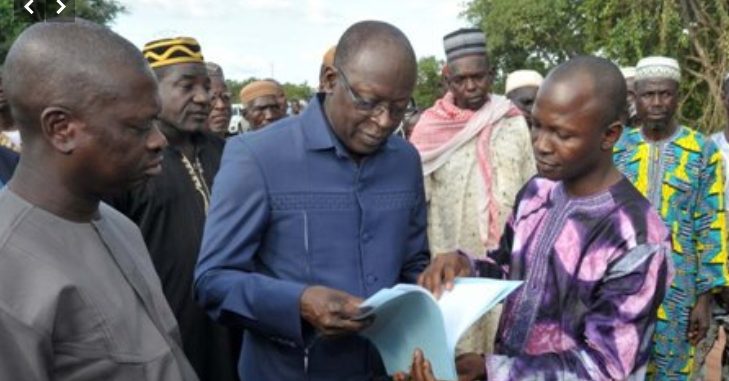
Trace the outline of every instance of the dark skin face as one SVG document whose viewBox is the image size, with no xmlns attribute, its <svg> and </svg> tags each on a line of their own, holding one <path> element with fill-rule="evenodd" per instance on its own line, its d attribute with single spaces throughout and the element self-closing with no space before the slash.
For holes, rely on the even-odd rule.
<svg viewBox="0 0 729 381">
<path fill-rule="evenodd" d="M 478 55 L 471 55 L 456 59 L 448 63 L 446 76 L 449 90 L 453 93 L 455 105 L 462 109 L 467 109 L 475 111 L 479 109 L 489 100 L 489 96 L 491 84 L 491 78 L 489 65 L 485 57 Z"/>
<path fill-rule="evenodd" d="M 246 105 L 245 116 L 249 123 L 252 130 L 258 130 L 282 118 L 284 115 L 277 100 L 276 96 L 269 95 L 258 97 L 251 101 Z"/>
<path fill-rule="evenodd" d="M 298 102 L 300 101 L 292 101 L 291 104 L 291 110 L 294 115 L 298 115 L 301 111 L 301 104 Z"/>
<path fill-rule="evenodd" d="M 285 115 L 287 111 L 287 99 L 282 87 L 279 86 L 279 91 L 277 95 L 276 94 L 276 99 L 279 105 L 279 107 L 283 114 Z"/>
<path fill-rule="evenodd" d="M 669 79 L 647 79 L 636 82 L 636 99 L 635 103 L 638 118 L 642 123 L 646 137 L 653 140 L 659 140 L 670 136 L 675 130 L 677 126 L 674 118 L 678 105 L 678 83 Z"/>
<path fill-rule="evenodd" d="M 162 149 L 168 143 L 154 122 L 161 111 L 161 103 L 157 91 L 157 86 L 152 76 L 137 75 L 124 76 L 125 80 L 119 82 L 118 98 L 113 101 L 90 108 L 78 117 L 72 116 L 68 128 L 76 131 L 72 144 L 71 157 L 78 176 L 77 182 L 93 192 L 102 195 L 121 191 L 144 181 L 148 178 L 161 173 Z"/>
<path fill-rule="evenodd" d="M 214 133 L 223 136 L 227 133 L 232 115 L 231 96 L 223 78 L 219 76 L 210 76 L 210 82 L 211 86 L 210 91 L 211 107 L 208 122 L 208 128 Z"/>
<path fill-rule="evenodd" d="M 575 78 L 562 80 L 547 81 L 539 91 L 533 110 L 532 142 L 539 175 L 554 181 L 563 181 L 569 194 L 576 196 L 590 195 L 603 190 L 619 180 L 620 176 L 612 163 L 612 148 L 619 138 L 622 131 L 622 124 L 619 119 L 608 123 L 604 119 L 602 105 L 598 104 L 588 79 Z"/>
<path fill-rule="evenodd" d="M 81 220 L 89 218 L 89 213 L 95 212 L 98 200 L 104 196 L 123 191 L 161 172 L 162 149 L 168 143 L 154 122 L 161 110 L 161 104 L 158 94 L 157 82 L 151 72 L 138 66 L 129 68 L 119 67 L 113 69 L 117 79 L 113 82 L 113 98 L 100 94 L 95 97 L 77 97 L 89 100 L 84 104 L 66 106 L 61 102 L 51 102 L 41 111 L 40 118 L 40 134 L 28 134 L 28 157 L 22 159 L 18 171 L 17 181 L 10 184 L 12 188 L 34 200 L 48 210 L 70 219 Z M 45 184 L 55 181 L 64 185 L 39 187 L 39 178 Z"/>
<path fill-rule="evenodd" d="M 527 122 L 530 127 L 532 124 L 532 119 L 531 115 L 533 104 L 536 98 L 538 87 L 532 86 L 524 87 L 517 88 L 508 93 L 507 96 L 517 107 L 524 115 Z"/>
<path fill-rule="evenodd" d="M 162 110 L 160 117 L 167 135 L 169 129 L 173 129 L 183 133 L 201 132 L 205 127 L 210 113 L 210 95 L 211 83 L 205 65 L 201 63 L 186 63 L 166 67 L 164 76 L 159 82 L 159 89 L 162 102 Z"/>
<path fill-rule="evenodd" d="M 628 94 L 627 100 L 629 105 L 633 104 L 635 100 L 635 79 L 631 77 L 631 78 L 626 79 L 626 83 Z"/>
<path fill-rule="evenodd" d="M 404 53 L 395 47 L 384 47 L 378 50 L 372 47 L 368 47 L 351 59 L 346 66 L 340 68 L 328 67 L 326 71 L 326 95 L 325 112 L 335 134 L 352 156 L 355 161 L 359 161 L 364 157 L 373 153 L 380 148 L 397 128 L 405 113 L 415 84 L 415 65 L 407 59 Z M 369 111 L 362 104 L 377 105 Z"/>
</svg>

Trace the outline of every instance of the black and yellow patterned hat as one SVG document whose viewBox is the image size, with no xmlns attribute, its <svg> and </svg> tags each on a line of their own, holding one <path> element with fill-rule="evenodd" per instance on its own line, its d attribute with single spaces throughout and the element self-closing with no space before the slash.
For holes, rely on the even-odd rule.
<svg viewBox="0 0 729 381">
<path fill-rule="evenodd" d="M 194 38 L 188 37 L 176 37 L 152 41 L 146 44 L 143 49 L 143 54 L 152 69 L 170 65 L 185 63 L 204 63 L 204 60 L 199 43 Z"/>
</svg>

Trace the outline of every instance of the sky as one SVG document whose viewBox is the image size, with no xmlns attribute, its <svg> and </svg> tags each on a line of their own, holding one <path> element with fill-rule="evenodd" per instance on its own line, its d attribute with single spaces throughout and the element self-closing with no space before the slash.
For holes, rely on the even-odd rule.
<svg viewBox="0 0 729 381">
<path fill-rule="evenodd" d="M 200 42 L 205 59 L 222 65 L 227 79 L 241 80 L 251 77 L 263 78 L 272 77 L 282 82 L 301 83 L 305 81 L 314 88 L 318 83 L 318 73 L 322 57 L 326 50 L 336 42 L 349 25 L 361 20 L 374 19 L 388 22 L 400 28 L 409 38 L 418 57 L 433 56 L 443 59 L 442 37 L 452 31 L 470 24 L 459 16 L 465 0 L 119 0 L 127 9 L 127 13 L 119 15 L 111 25 L 113 29 L 140 47 L 154 39 L 177 36 L 192 36 Z"/>
</svg>

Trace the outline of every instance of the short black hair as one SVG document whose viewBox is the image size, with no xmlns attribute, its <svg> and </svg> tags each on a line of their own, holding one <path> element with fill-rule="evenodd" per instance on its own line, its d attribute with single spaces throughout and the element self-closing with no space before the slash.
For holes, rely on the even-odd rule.
<svg viewBox="0 0 729 381">
<path fill-rule="evenodd" d="M 40 113 L 51 104 L 67 107 L 78 112 L 84 112 L 90 105 L 105 99 L 114 99 L 120 79 L 116 68 L 122 67 L 129 70 L 134 70 L 151 75 L 150 69 L 140 50 L 127 40 L 105 27 L 83 19 L 78 19 L 72 23 L 52 22 L 34 24 L 21 33 L 11 47 L 4 65 L 3 86 L 15 118 L 20 128 L 31 130 L 37 128 Z"/>
<path fill-rule="evenodd" d="M 344 33 L 337 44 L 334 61 L 334 65 L 339 68 L 347 66 L 357 55 L 363 51 L 365 47 L 378 44 L 393 44 L 398 45 L 403 48 L 409 60 L 411 60 L 417 66 L 417 60 L 413 49 L 408 39 L 402 31 L 393 25 L 384 22 L 371 20 L 356 23 L 349 27 Z"/>
<path fill-rule="evenodd" d="M 605 124 L 611 123 L 618 120 L 623 116 L 627 106 L 627 86 L 623 75 L 618 66 L 606 59 L 594 56 L 577 56 L 562 64 L 555 68 L 548 76 L 549 81 L 575 80 L 578 75 L 582 78 L 587 78 L 592 82 L 594 94 L 599 100 L 603 114 L 603 120 Z"/>
</svg>

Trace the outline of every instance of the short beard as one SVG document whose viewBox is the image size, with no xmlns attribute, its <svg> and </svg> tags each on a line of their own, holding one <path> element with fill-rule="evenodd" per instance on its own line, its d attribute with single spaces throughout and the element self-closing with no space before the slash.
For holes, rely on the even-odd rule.
<svg viewBox="0 0 729 381">
<path fill-rule="evenodd" d="M 644 123 L 644 127 L 649 130 L 656 131 L 665 131 L 668 127 L 670 123 L 669 121 L 662 121 L 658 122 L 646 122 Z"/>
</svg>

